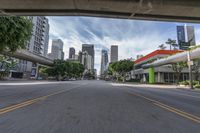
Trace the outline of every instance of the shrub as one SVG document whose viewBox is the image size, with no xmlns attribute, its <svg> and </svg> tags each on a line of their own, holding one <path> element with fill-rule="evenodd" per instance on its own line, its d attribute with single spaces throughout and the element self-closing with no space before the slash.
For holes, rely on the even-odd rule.
<svg viewBox="0 0 200 133">
<path fill-rule="evenodd" d="M 189 81 L 183 81 L 178 83 L 181 85 L 189 85 Z"/>
<path fill-rule="evenodd" d="M 0 80 L 2 80 L 6 77 L 9 76 L 9 71 L 0 71 Z"/>
<path fill-rule="evenodd" d="M 197 85 L 200 84 L 199 81 L 193 81 L 193 85 Z"/>
<path fill-rule="evenodd" d="M 194 87 L 198 89 L 200 89 L 200 84 L 196 84 Z"/>
<path fill-rule="evenodd" d="M 131 80 L 127 80 L 127 82 L 138 82 L 139 84 L 140 80 L 141 79 L 129 79 Z"/>
<path fill-rule="evenodd" d="M 119 76 L 121 77 L 118 77 L 118 81 L 121 82 L 123 81 L 123 77 Z"/>
<path fill-rule="evenodd" d="M 178 83 L 181 85 L 189 85 L 190 83 L 190 81 L 186 80 L 188 81 L 184 81 Z M 193 84 L 194 86 L 198 84 L 200 84 L 200 82 L 198 81 L 193 80 Z"/>
</svg>

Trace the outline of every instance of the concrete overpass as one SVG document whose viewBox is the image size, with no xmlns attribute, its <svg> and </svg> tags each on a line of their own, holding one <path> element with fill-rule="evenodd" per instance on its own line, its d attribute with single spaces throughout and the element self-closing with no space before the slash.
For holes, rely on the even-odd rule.
<svg viewBox="0 0 200 133">
<path fill-rule="evenodd" d="M 44 65 L 51 66 L 53 64 L 53 60 L 50 59 L 43 56 L 38 55 L 26 50 L 19 50 L 14 53 L 4 52 L 0 53 L 6 55 L 7 55 L 11 57 L 15 57 L 16 58 L 25 60 L 30 61 L 34 63 L 38 63 Z"/>
<path fill-rule="evenodd" d="M 119 18 L 132 19 L 149 20 L 170 21 L 193 22 L 200 22 L 200 0 L 0 0 L 0 15 L 43 15 L 47 16 L 49 15 L 78 16 L 89 16 L 104 17 Z"/>
<path fill-rule="evenodd" d="M 200 57 L 200 48 L 196 48 L 196 49 L 189 51 L 187 51 L 175 54 L 176 55 L 172 55 L 168 57 L 161 59 L 159 59 L 153 62 L 148 64 L 142 65 L 142 68 L 146 69 L 147 68 L 154 67 L 158 67 L 163 65 L 172 64 L 179 62 L 187 62 L 188 60 L 188 52 L 190 52 L 190 59 L 192 60 L 199 59 Z"/>
</svg>

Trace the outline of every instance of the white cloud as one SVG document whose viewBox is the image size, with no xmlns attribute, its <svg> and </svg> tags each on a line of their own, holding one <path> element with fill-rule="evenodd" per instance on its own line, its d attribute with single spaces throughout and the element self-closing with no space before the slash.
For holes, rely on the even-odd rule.
<svg viewBox="0 0 200 133">
<path fill-rule="evenodd" d="M 96 52 L 95 53 L 95 65 L 99 71 L 99 69 L 101 58 L 101 49 L 103 48 L 110 49 L 110 45 L 119 45 L 119 59 L 129 58 L 131 57 L 135 58 L 137 54 L 142 54 L 144 55 L 157 49 L 158 45 L 165 42 L 168 38 L 176 39 L 176 25 L 180 25 L 184 23 L 157 22 L 147 21 L 128 20 L 114 19 L 100 18 L 78 17 L 48 17 L 50 25 L 50 47 L 51 45 L 51 40 L 55 38 L 61 38 L 64 42 L 64 46 L 65 58 L 68 58 L 69 47 L 74 47 L 76 50 L 76 54 L 81 48 L 83 43 L 94 44 Z M 200 42 L 198 36 L 200 36 L 200 29 L 199 25 L 195 25 L 196 31 L 196 36 L 197 42 Z"/>
</svg>

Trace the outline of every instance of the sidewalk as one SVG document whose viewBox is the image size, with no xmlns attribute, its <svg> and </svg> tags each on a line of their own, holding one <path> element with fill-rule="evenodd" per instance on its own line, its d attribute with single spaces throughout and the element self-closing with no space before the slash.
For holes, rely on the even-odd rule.
<svg viewBox="0 0 200 133">
<path fill-rule="evenodd" d="M 45 84 L 59 83 L 61 83 L 57 81 L 45 80 L 38 80 L 24 79 L 10 79 L 8 80 L 0 80 L 0 86 L 3 85 L 30 85 Z"/>
<path fill-rule="evenodd" d="M 151 84 L 147 84 L 133 83 L 122 83 L 112 82 L 113 85 L 127 86 L 134 87 L 140 87 L 149 88 L 153 88 L 168 89 L 178 89 L 187 90 L 191 91 L 200 92 L 200 89 L 196 89 L 192 90 L 188 87 L 184 87 L 176 85 L 163 85 Z"/>
<path fill-rule="evenodd" d="M 24 83 L 37 82 L 43 82 L 46 80 L 41 80 L 27 79 L 20 79 L 12 78 L 8 78 L 10 79 L 0 80 L 0 83 Z"/>
</svg>

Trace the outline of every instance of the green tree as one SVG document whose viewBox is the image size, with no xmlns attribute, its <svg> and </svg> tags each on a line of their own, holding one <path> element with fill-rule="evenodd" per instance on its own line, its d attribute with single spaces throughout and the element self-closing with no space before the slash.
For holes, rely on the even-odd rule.
<svg viewBox="0 0 200 133">
<path fill-rule="evenodd" d="M 113 75 L 114 73 L 112 66 L 113 63 L 110 63 L 108 67 L 107 74 L 109 75 Z"/>
<path fill-rule="evenodd" d="M 16 67 L 17 65 L 16 61 L 12 59 L 5 56 L 0 56 L 0 79 L 2 79 L 8 76 L 10 72 L 11 69 Z"/>
<path fill-rule="evenodd" d="M 114 63 L 110 63 L 108 67 L 108 75 L 111 76 L 112 80 L 117 79 L 118 81 L 118 75 L 116 69 L 117 71 L 116 65 L 117 67 L 118 62 L 112 62 Z"/>
<path fill-rule="evenodd" d="M 23 17 L 15 16 L 17 17 L 11 16 L 3 16 L 1 17 L 0 18 L 0 52 L 5 51 L 14 52 L 18 49 L 22 48 L 26 48 L 25 47 L 26 42 L 30 39 L 32 30 L 32 25 L 33 27 L 31 20 L 30 21 L 27 17 Z"/>
<path fill-rule="evenodd" d="M 89 79 L 95 79 L 95 75 L 94 71 L 90 70 L 87 70 L 85 74 L 84 73 L 84 78 Z"/>
<path fill-rule="evenodd" d="M 61 79 L 65 74 L 66 70 L 65 61 L 59 60 L 54 60 L 53 65 L 53 66 L 46 69 L 45 72 L 50 76 L 55 76 L 57 81 L 61 80 Z"/>
<path fill-rule="evenodd" d="M 61 60 L 54 60 L 53 66 L 46 69 L 45 72 L 46 73 L 50 76 L 55 76 L 57 80 L 62 80 L 60 79 L 66 77 L 73 78 L 71 77 L 76 78 L 81 77 L 83 72 L 84 72 L 84 66 L 78 62 L 65 61 Z"/>
<path fill-rule="evenodd" d="M 78 62 L 78 66 L 77 75 L 80 77 L 82 77 L 82 75 L 85 69 L 83 64 L 79 63 Z"/>
<path fill-rule="evenodd" d="M 81 63 L 74 61 L 66 61 L 66 76 L 71 77 L 77 78 L 82 76 L 82 72 L 83 73 L 85 69 L 83 65 Z"/>
<path fill-rule="evenodd" d="M 200 80 L 200 58 L 196 58 L 198 59 L 192 60 L 194 61 L 194 65 L 192 65 L 192 69 L 194 76 L 194 80 Z M 199 48 L 200 48 L 200 45 L 195 45 L 197 46 L 193 46 L 189 48 L 189 50 L 193 50 Z M 189 40 L 188 43 L 191 44 L 191 41 L 193 40 Z"/>
<path fill-rule="evenodd" d="M 182 71 L 183 71 L 183 69 L 187 67 L 187 63 L 185 62 L 179 62 L 172 64 L 172 70 L 175 72 L 176 80 L 177 78 L 176 83 L 178 84 L 180 80 L 180 76 Z"/>
<path fill-rule="evenodd" d="M 130 60 L 122 60 L 115 62 L 109 65 L 110 68 L 109 68 L 112 73 L 116 75 L 118 75 L 123 78 L 123 82 L 125 82 L 126 74 L 132 70 L 134 65 L 134 62 Z M 117 80 L 119 77 L 117 76 Z"/>
<path fill-rule="evenodd" d="M 194 74 L 195 79 L 193 80 L 200 80 L 200 59 L 196 59 L 195 61 L 194 59 L 194 65 L 192 65 L 192 70 Z"/>
<path fill-rule="evenodd" d="M 173 46 L 174 50 L 178 47 L 178 43 L 177 45 L 176 40 L 173 40 L 169 38 L 166 43 L 168 45 L 170 45 L 170 49 L 171 51 Z"/>
</svg>

